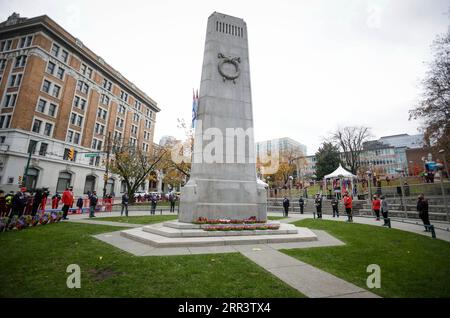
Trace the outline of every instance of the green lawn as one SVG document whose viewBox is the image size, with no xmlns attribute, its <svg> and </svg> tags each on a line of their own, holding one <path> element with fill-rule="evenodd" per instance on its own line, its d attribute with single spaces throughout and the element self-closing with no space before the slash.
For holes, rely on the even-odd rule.
<svg viewBox="0 0 450 318">
<path fill-rule="evenodd" d="M 450 297 L 450 243 L 432 238 L 398 230 L 359 224 L 352 224 L 341 222 L 308 219 L 293 223 L 298 226 L 324 230 L 345 242 L 346 246 L 287 250 L 283 250 L 283 252 L 296 258 L 333 274 L 367 290 L 366 281 L 369 274 L 365 271 L 369 264 L 378 264 L 381 269 L 381 288 L 370 290 L 384 297 L 416 297 L 420 298 L 439 297 Z"/>
<path fill-rule="evenodd" d="M 147 224 L 163 222 L 176 219 L 179 217 L 176 215 L 145 215 L 141 216 L 131 216 L 127 217 L 123 216 L 119 217 L 101 217 L 95 218 L 95 220 L 106 221 L 107 221 L 136 224 Z"/>
<path fill-rule="evenodd" d="M 157 257 L 137 257 L 115 248 L 92 237 L 95 234 L 120 230 L 118 227 L 70 223 L 64 222 L 19 231 L 0 233 L 1 256 L 0 261 L 0 297 L 253 297 L 303 297 L 300 293 L 282 282 L 238 253 L 226 254 Z M 70 289 L 66 287 L 66 280 L 69 274 L 65 270 L 69 264 L 78 264 L 81 268 L 81 289 Z"/>
</svg>

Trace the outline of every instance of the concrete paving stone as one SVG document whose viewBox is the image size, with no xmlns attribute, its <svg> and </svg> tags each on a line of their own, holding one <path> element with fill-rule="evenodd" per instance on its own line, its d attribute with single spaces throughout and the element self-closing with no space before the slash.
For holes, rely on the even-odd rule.
<svg viewBox="0 0 450 318">
<path fill-rule="evenodd" d="M 365 290 L 347 282 L 328 273 L 308 265 L 301 265 L 297 266 L 273 268 L 266 269 L 270 272 L 305 295 L 311 298 L 324 297 L 330 297 L 359 292 L 364 292 Z"/>
<path fill-rule="evenodd" d="M 362 291 L 364 292 L 359 292 L 348 294 L 341 295 L 337 296 L 329 297 L 330 298 L 382 298 L 382 297 L 367 291 Z"/>
<path fill-rule="evenodd" d="M 154 248 L 148 251 L 141 254 L 139 255 L 142 256 L 165 256 L 186 255 L 191 255 L 191 251 L 187 248 L 183 248 L 177 247 L 179 248 Z"/>
<path fill-rule="evenodd" d="M 241 252 L 241 253 L 248 258 L 260 266 L 266 269 L 270 269 L 291 266 L 296 266 L 307 265 L 307 264 L 287 255 L 280 253 L 275 250 L 266 249 L 261 251 Z"/>
<path fill-rule="evenodd" d="M 232 246 L 210 246 L 208 247 L 188 247 L 189 251 L 193 254 L 207 254 L 226 253 L 238 253 L 238 251 Z"/>
</svg>

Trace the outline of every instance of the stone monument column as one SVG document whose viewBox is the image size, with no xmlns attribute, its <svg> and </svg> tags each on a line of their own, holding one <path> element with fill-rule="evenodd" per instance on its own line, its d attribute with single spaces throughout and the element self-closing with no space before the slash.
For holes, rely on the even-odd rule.
<svg viewBox="0 0 450 318">
<path fill-rule="evenodd" d="M 253 120 L 247 30 L 246 24 L 242 19 L 215 12 L 208 19 L 198 108 L 194 139 L 194 147 L 190 180 L 182 190 L 179 219 L 182 222 L 191 222 L 201 217 L 212 219 L 222 218 L 243 220 L 253 216 L 263 221 L 267 218 L 265 184 L 256 178 L 256 160 L 253 130 Z"/>
</svg>

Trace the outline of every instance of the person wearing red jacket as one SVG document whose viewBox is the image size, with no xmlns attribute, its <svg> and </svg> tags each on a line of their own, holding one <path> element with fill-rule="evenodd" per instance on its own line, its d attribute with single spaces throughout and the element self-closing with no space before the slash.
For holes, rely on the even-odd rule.
<svg viewBox="0 0 450 318">
<path fill-rule="evenodd" d="M 372 209 L 374 212 L 376 216 L 376 220 L 379 221 L 380 219 L 380 214 L 381 202 L 377 195 L 375 195 L 373 196 L 372 205 Z"/>
<path fill-rule="evenodd" d="M 67 216 L 69 209 L 73 204 L 74 198 L 73 200 L 73 195 L 69 188 L 66 188 L 64 192 L 63 191 L 62 201 L 63 205 L 62 209 L 63 213 L 63 219 L 66 220 L 69 218 Z"/>
<path fill-rule="evenodd" d="M 343 201 L 348 218 L 347 222 L 353 222 L 352 211 L 352 199 L 350 195 L 349 195 L 347 191 L 344 193 L 343 200 Z"/>
</svg>

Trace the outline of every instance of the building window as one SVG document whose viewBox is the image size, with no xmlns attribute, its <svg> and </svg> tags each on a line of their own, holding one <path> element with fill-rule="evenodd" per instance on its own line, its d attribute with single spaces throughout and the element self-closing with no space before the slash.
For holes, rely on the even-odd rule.
<svg viewBox="0 0 450 318">
<path fill-rule="evenodd" d="M 5 40 L 1 42 L 0 43 L 0 50 L 1 52 L 8 51 L 11 49 L 12 44 L 12 40 Z"/>
<path fill-rule="evenodd" d="M 17 93 L 13 93 L 15 94 L 6 94 L 3 105 L 3 107 L 14 107 L 16 103 L 17 97 Z"/>
<path fill-rule="evenodd" d="M 50 61 L 49 61 L 47 65 L 47 67 L 46 72 L 52 75 L 54 74 L 54 69 L 55 71 L 56 64 Z"/>
<path fill-rule="evenodd" d="M 51 51 L 51 54 L 56 57 L 58 57 L 59 56 L 60 48 L 57 44 L 53 44 Z"/>
<path fill-rule="evenodd" d="M 106 120 L 107 115 L 107 111 L 101 108 L 98 108 L 97 117 L 98 118 L 105 120 Z"/>
<path fill-rule="evenodd" d="M 75 133 L 71 130 L 68 130 L 67 135 L 66 141 L 70 143 L 72 143 L 73 139 L 73 134 Z"/>
<path fill-rule="evenodd" d="M 23 73 L 19 73 L 21 74 L 12 74 L 10 77 L 9 84 L 8 82 L 9 87 L 16 87 L 20 86 L 23 75 Z"/>
<path fill-rule="evenodd" d="M 136 146 L 137 140 L 134 138 L 130 138 L 130 144 L 133 148 L 134 147 Z"/>
<path fill-rule="evenodd" d="M 35 119 L 32 127 L 32 131 L 36 133 L 40 133 L 40 129 L 41 129 L 42 122 L 41 120 Z"/>
<path fill-rule="evenodd" d="M 116 121 L 116 127 L 119 128 L 123 128 L 124 122 L 124 120 L 120 118 L 117 118 Z"/>
<path fill-rule="evenodd" d="M 70 122 L 73 125 L 81 127 L 83 122 L 83 116 L 79 115 L 78 115 L 75 113 L 71 113 Z"/>
<path fill-rule="evenodd" d="M 102 146 L 102 141 L 94 138 L 92 144 L 92 148 L 97 150 L 101 150 Z"/>
<path fill-rule="evenodd" d="M 141 102 L 137 100 L 135 102 L 135 108 L 139 110 L 140 112 L 141 108 Z"/>
<path fill-rule="evenodd" d="M 64 50 L 62 50 L 60 59 L 64 62 L 67 63 L 68 57 L 68 52 Z"/>
<path fill-rule="evenodd" d="M 122 133 L 117 131 L 114 131 L 114 140 L 117 141 L 121 141 L 122 137 Z"/>
<path fill-rule="evenodd" d="M 109 105 L 109 101 L 110 101 L 109 97 L 104 94 L 102 94 L 101 99 L 101 103 L 105 105 Z"/>
<path fill-rule="evenodd" d="M 135 113 L 134 112 L 133 119 L 135 122 L 139 122 L 140 117 L 139 114 Z"/>
<path fill-rule="evenodd" d="M 70 187 L 72 174 L 65 172 L 60 172 L 59 175 L 57 182 L 56 192 L 59 192 L 61 193 L 66 190 L 65 189 Z"/>
<path fill-rule="evenodd" d="M 44 100 L 40 99 L 38 102 L 37 112 L 38 110 L 38 112 L 45 113 L 46 107 L 47 102 Z"/>
<path fill-rule="evenodd" d="M 0 129 L 3 128 L 9 128 L 10 123 L 11 119 L 11 116 L 13 115 L 1 115 L 0 118 Z"/>
<path fill-rule="evenodd" d="M 31 141 L 30 139 L 28 148 L 27 153 L 30 154 L 34 154 L 36 150 L 38 141 L 32 140 Z"/>
<path fill-rule="evenodd" d="M 105 127 L 104 125 L 97 123 L 95 125 L 95 133 L 101 135 L 103 135 Z"/>
<path fill-rule="evenodd" d="M 56 105 L 52 103 L 50 103 L 49 108 L 48 115 L 54 117 L 55 117 L 57 108 L 57 105 Z"/>
<path fill-rule="evenodd" d="M 53 125 L 49 123 L 45 123 L 44 134 L 44 135 L 49 136 L 51 136 L 51 132 L 52 132 Z"/>
<path fill-rule="evenodd" d="M 19 44 L 19 48 L 23 48 L 31 46 L 32 40 L 32 36 L 30 35 L 31 36 L 26 36 L 21 38 Z"/>
<path fill-rule="evenodd" d="M 74 105 L 75 107 L 80 109 L 83 110 L 85 109 L 86 101 L 86 100 L 78 96 L 75 96 L 74 101 Z"/>
<path fill-rule="evenodd" d="M 75 132 L 73 140 L 74 145 L 75 144 L 79 144 L 80 140 L 80 133 L 76 132 Z"/>
<path fill-rule="evenodd" d="M 0 72 L 2 72 L 6 67 L 7 60 L 5 59 L 0 59 Z"/>
<path fill-rule="evenodd" d="M 132 125 L 131 129 L 131 133 L 134 135 L 138 134 L 137 133 L 137 129 L 138 127 L 134 125 Z"/>
<path fill-rule="evenodd" d="M 25 66 L 27 58 L 27 56 L 23 55 L 19 56 L 16 57 L 16 58 L 14 67 L 16 68 L 23 67 Z"/>
<path fill-rule="evenodd" d="M 145 125 L 146 129 L 150 129 L 151 127 L 151 121 L 147 119 L 146 118 Z"/>
<path fill-rule="evenodd" d="M 127 102 L 128 100 L 128 93 L 127 93 L 122 90 L 121 89 L 121 93 L 120 97 L 123 101 Z"/>
<path fill-rule="evenodd" d="M 48 147 L 48 144 L 43 142 L 41 142 L 39 151 L 39 155 L 44 156 L 46 155 Z"/>
<path fill-rule="evenodd" d="M 80 80 L 79 80 L 77 84 L 77 87 L 78 91 L 82 92 L 83 94 L 87 94 L 89 90 L 89 85 L 86 83 Z"/>
<path fill-rule="evenodd" d="M 53 85 L 52 96 L 53 96 L 57 98 L 59 98 L 59 95 L 61 87 L 55 84 Z"/>
<path fill-rule="evenodd" d="M 93 69 L 89 67 L 85 64 L 83 62 L 81 65 L 80 71 L 83 75 L 89 77 L 87 78 L 91 78 Z"/>
<path fill-rule="evenodd" d="M 44 80 L 43 84 L 42 89 L 43 92 L 48 93 L 50 92 L 51 82 L 47 80 Z"/>
<path fill-rule="evenodd" d="M 64 76 L 65 70 L 63 68 L 59 67 L 57 72 L 56 77 L 57 77 L 61 80 L 65 79 L 64 78 Z"/>
<path fill-rule="evenodd" d="M 123 114 L 124 115 L 126 111 L 126 109 L 124 105 L 119 105 L 119 112 L 118 110 L 119 114 Z"/>
<path fill-rule="evenodd" d="M 112 83 L 105 78 L 104 77 L 103 84 L 103 88 L 104 88 L 109 91 L 111 91 L 112 87 Z"/>
</svg>

